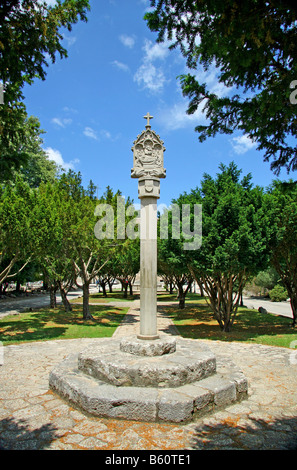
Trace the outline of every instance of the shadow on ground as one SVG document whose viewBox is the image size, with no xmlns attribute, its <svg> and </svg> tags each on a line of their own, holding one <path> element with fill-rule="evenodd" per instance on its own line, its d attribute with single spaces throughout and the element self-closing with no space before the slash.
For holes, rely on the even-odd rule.
<svg viewBox="0 0 297 470">
<path fill-rule="evenodd" d="M 210 423 L 197 425 L 195 429 L 191 444 L 191 448 L 197 450 L 293 450 L 297 450 L 297 417 L 289 418 L 278 419 L 268 422 L 261 419 L 250 419 L 243 420 L 240 418 L 233 420 L 229 418 L 216 425 Z"/>
<path fill-rule="evenodd" d="M 33 430 L 29 428 L 24 420 L 15 420 L 11 418 L 0 420 L 0 450 L 41 450 L 45 448 L 54 440 L 59 436 L 55 434 L 57 430 L 53 425 L 49 424 L 42 425 L 42 426 Z"/>
</svg>

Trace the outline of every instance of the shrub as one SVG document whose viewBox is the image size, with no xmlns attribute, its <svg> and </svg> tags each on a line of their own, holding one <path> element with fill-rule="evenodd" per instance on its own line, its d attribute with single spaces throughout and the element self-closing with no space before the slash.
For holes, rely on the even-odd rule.
<svg viewBox="0 0 297 470">
<path fill-rule="evenodd" d="M 276 285 L 273 289 L 269 291 L 269 295 L 270 299 L 274 302 L 279 302 L 284 301 L 288 298 L 288 294 L 286 290 L 283 286 L 279 285 Z"/>
</svg>

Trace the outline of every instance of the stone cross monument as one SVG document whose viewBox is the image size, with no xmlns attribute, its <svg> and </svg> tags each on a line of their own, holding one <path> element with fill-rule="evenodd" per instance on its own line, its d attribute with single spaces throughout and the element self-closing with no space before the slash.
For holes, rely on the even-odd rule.
<svg viewBox="0 0 297 470">
<path fill-rule="evenodd" d="M 137 138 L 132 148 L 134 160 L 134 164 L 131 173 L 131 178 L 138 178 L 138 196 L 141 201 L 140 254 L 140 333 L 137 338 L 147 340 L 151 340 L 158 339 L 157 326 L 157 200 L 160 194 L 160 178 L 166 178 L 166 171 L 164 167 L 163 154 L 165 150 L 162 139 L 151 129 L 150 120 L 154 118 L 148 113 L 144 118 L 147 120 L 146 129 Z"/>
<path fill-rule="evenodd" d="M 160 191 L 160 178 L 166 178 L 163 163 L 164 146 L 160 138 L 151 128 L 150 122 L 152 118 L 149 113 L 144 117 L 147 121 L 146 129 L 137 138 L 133 145 L 134 163 L 131 177 L 139 179 L 139 197 L 141 201 L 141 221 L 140 316 L 140 335 L 117 336 L 110 338 L 93 338 L 89 345 L 69 356 L 59 364 L 50 372 L 49 381 L 50 388 L 66 400 L 92 415 L 104 418 L 159 422 L 166 421 L 176 423 L 189 421 L 208 413 L 231 405 L 247 397 L 248 385 L 246 377 L 229 358 L 223 356 L 217 361 L 216 356 L 204 342 L 165 334 L 158 336 L 157 321 L 157 201 Z M 131 307 L 131 313 L 135 312 L 135 307 Z"/>
</svg>

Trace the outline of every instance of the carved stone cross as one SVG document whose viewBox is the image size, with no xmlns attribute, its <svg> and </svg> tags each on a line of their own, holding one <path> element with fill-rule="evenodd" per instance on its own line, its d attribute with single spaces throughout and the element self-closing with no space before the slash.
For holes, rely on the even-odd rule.
<svg viewBox="0 0 297 470">
<path fill-rule="evenodd" d="M 147 119 L 146 130 L 141 133 L 137 138 L 132 148 L 134 159 L 134 164 L 131 173 L 131 178 L 138 178 L 138 196 L 141 201 L 140 228 L 141 237 L 140 238 L 140 330 L 139 339 L 148 340 L 154 340 L 158 338 L 157 317 L 157 200 L 160 196 L 160 178 L 166 178 L 166 169 L 164 169 L 164 162 L 163 155 L 165 148 L 161 139 L 151 128 L 150 121 L 153 117 L 148 113 L 144 118 Z"/>
<path fill-rule="evenodd" d="M 146 116 L 144 116 L 144 119 L 147 119 L 147 123 L 146 128 L 150 128 L 151 127 L 150 123 L 150 119 L 153 119 L 153 115 L 152 117 L 149 112 L 148 112 Z"/>
</svg>

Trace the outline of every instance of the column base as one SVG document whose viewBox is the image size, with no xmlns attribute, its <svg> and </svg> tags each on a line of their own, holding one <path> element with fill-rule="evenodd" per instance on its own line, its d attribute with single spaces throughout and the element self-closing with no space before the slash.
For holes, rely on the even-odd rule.
<svg viewBox="0 0 297 470">
<path fill-rule="evenodd" d="M 139 334 L 138 336 L 137 334 L 137 338 L 143 340 L 155 340 L 160 338 L 160 336 L 158 335 L 143 335 Z"/>
</svg>

